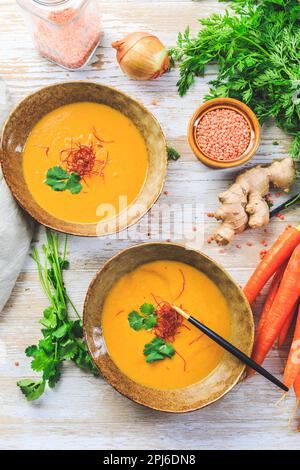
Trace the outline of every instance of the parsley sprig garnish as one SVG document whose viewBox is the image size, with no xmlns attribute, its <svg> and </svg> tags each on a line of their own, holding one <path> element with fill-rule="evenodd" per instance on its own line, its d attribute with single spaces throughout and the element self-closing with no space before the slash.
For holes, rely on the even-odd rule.
<svg viewBox="0 0 300 470">
<path fill-rule="evenodd" d="M 67 250 L 67 237 L 66 237 L 62 257 L 59 253 L 60 243 L 59 235 L 47 230 L 47 243 L 41 246 L 45 257 L 43 264 L 38 251 L 35 247 L 31 256 L 37 265 L 41 285 L 50 302 L 49 307 L 44 310 L 43 315 L 39 322 L 42 326 L 42 338 L 37 345 L 28 346 L 25 351 L 26 355 L 32 358 L 31 366 L 34 371 L 43 373 L 40 380 L 24 379 L 16 383 L 29 401 L 39 398 L 43 393 L 47 383 L 50 388 L 54 387 L 60 378 L 62 362 L 66 360 L 72 360 L 79 368 L 89 370 L 95 375 L 99 374 L 89 354 L 83 338 L 83 327 L 81 318 L 66 290 L 63 279 L 63 271 L 68 268 L 69 264 L 66 258 Z M 70 305 L 78 318 L 74 321 L 69 317 L 68 310 Z"/>
<path fill-rule="evenodd" d="M 144 303 L 139 309 L 140 313 L 134 310 L 128 315 L 129 324 L 134 330 L 138 331 L 142 329 L 149 330 L 155 326 L 157 322 L 157 316 L 155 312 L 155 309 L 153 305 L 149 303 Z"/>
<path fill-rule="evenodd" d="M 59 166 L 54 166 L 47 171 L 46 176 L 45 183 L 49 186 L 55 191 L 60 191 L 69 190 L 73 194 L 78 194 L 82 189 L 81 178 L 76 172 L 68 173 L 66 170 Z"/>
<path fill-rule="evenodd" d="M 150 330 L 157 325 L 157 315 L 154 306 L 150 303 L 145 303 L 139 307 L 139 312 L 133 310 L 128 316 L 128 320 L 130 327 L 136 331 L 143 329 Z M 155 361 L 162 360 L 166 358 L 171 358 L 175 354 L 175 350 L 172 344 L 166 343 L 164 339 L 157 337 L 155 337 L 151 342 L 146 344 L 143 351 L 147 363 L 151 363 Z"/>
<path fill-rule="evenodd" d="M 257 115 L 261 123 L 273 117 L 279 126 L 294 138 L 290 152 L 294 157 L 300 159 L 300 86 L 299 82 L 300 58 L 300 15 L 299 0 L 231 0 L 230 5 L 233 12 L 228 11 L 223 14 L 213 14 L 208 18 L 200 19 L 201 28 L 196 36 L 192 37 L 188 28 L 178 35 L 177 47 L 170 50 L 171 62 L 179 62 L 180 78 L 177 84 L 180 96 L 185 95 L 197 76 L 204 76 L 208 64 L 216 64 L 218 68 L 217 78 L 211 82 L 211 88 L 206 98 L 230 97 L 245 101 Z"/>
<path fill-rule="evenodd" d="M 162 360 L 166 358 L 170 358 L 175 354 L 175 350 L 172 344 L 168 343 L 165 342 L 162 338 L 156 337 L 151 341 L 151 342 L 146 344 L 144 348 L 143 353 L 146 357 L 146 361 L 147 363 L 151 363 L 155 361 Z"/>
</svg>

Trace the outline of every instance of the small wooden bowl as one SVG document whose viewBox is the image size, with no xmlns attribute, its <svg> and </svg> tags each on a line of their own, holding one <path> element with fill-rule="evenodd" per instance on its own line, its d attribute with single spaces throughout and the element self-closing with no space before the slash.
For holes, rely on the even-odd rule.
<svg viewBox="0 0 300 470">
<path fill-rule="evenodd" d="M 197 109 L 190 120 L 188 128 L 188 140 L 191 148 L 196 156 L 206 165 L 215 168 L 230 168 L 242 165 L 251 159 L 257 150 L 260 142 L 261 132 L 260 125 L 256 116 L 253 112 L 247 105 L 240 101 L 232 98 L 217 98 L 205 102 Z M 243 116 L 247 122 L 251 131 L 250 143 L 247 149 L 241 156 L 234 160 L 230 161 L 218 161 L 211 158 L 203 152 L 197 144 L 196 135 L 196 127 L 200 119 L 208 112 L 220 108 L 225 108 L 234 110 Z"/>
<path fill-rule="evenodd" d="M 230 354 L 225 352 L 219 365 L 205 378 L 197 383 L 187 387 L 170 390 L 162 390 L 142 385 L 128 378 L 114 363 L 107 350 L 102 330 L 101 318 L 103 307 L 106 297 L 114 285 L 120 278 L 140 265 L 151 261 L 168 259 L 180 261 L 189 264 L 205 274 L 220 288 L 228 303 L 231 316 L 231 334 L 229 340 L 246 354 L 250 355 L 252 350 L 254 337 L 254 326 L 252 313 L 249 305 L 242 291 L 224 269 L 204 254 L 194 250 L 187 249 L 183 246 L 169 243 L 146 243 L 129 248 L 121 252 L 108 261 L 94 279 L 89 287 L 85 301 L 83 318 L 84 324 L 84 333 L 90 354 L 99 370 L 106 380 L 119 392 L 130 399 L 138 403 L 157 410 L 172 412 L 186 412 L 202 408 L 214 402 L 230 391 L 239 380 L 246 366 Z"/>
<path fill-rule="evenodd" d="M 117 232 L 126 228 L 135 223 L 150 209 L 161 193 L 164 183 L 167 167 L 167 149 L 165 137 L 158 122 L 150 112 L 141 104 L 122 92 L 110 87 L 90 82 L 77 81 L 62 83 L 46 87 L 28 96 L 20 102 L 8 118 L 4 126 L 0 148 L 0 160 L 6 181 L 17 201 L 31 216 L 43 225 L 62 232 L 84 236 L 102 236 Z M 104 103 L 120 111 L 130 119 L 140 131 L 147 146 L 149 166 L 145 183 L 135 202 L 139 210 L 125 211 L 109 221 L 111 230 L 107 230 L 107 221 L 96 223 L 76 223 L 60 219 L 50 214 L 37 204 L 26 184 L 23 173 L 22 152 L 28 136 L 35 124 L 46 114 L 61 106 L 77 102 L 88 102 Z"/>
</svg>

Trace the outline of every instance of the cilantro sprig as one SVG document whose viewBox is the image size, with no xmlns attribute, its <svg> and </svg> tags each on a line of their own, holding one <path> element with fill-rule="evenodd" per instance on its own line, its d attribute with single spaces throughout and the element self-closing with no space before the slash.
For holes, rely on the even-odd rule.
<svg viewBox="0 0 300 470">
<path fill-rule="evenodd" d="M 153 305 L 149 303 L 145 303 L 139 308 L 140 314 L 135 309 L 128 315 L 128 319 L 130 327 L 137 331 L 141 330 L 143 328 L 146 330 L 151 330 L 157 323 L 157 316 L 155 312 L 155 309 Z"/>
<path fill-rule="evenodd" d="M 144 348 L 143 353 L 146 357 L 146 363 L 150 363 L 167 358 L 173 357 L 175 353 L 175 350 L 172 344 L 165 342 L 162 338 L 156 337 L 149 343 L 145 344 Z"/>
<path fill-rule="evenodd" d="M 136 331 L 139 331 L 143 329 L 150 330 L 156 326 L 158 321 L 156 311 L 154 306 L 150 303 L 145 303 L 139 307 L 139 312 L 133 310 L 128 316 L 128 320 L 130 327 Z M 147 363 L 151 363 L 156 361 L 163 360 L 167 358 L 171 358 L 175 354 L 175 350 L 172 344 L 164 342 L 166 341 L 159 337 L 155 337 L 150 343 L 145 344 L 143 352 Z"/>
<path fill-rule="evenodd" d="M 82 189 L 81 178 L 76 172 L 68 173 L 66 170 L 59 166 L 54 166 L 47 171 L 46 176 L 45 183 L 49 186 L 55 191 L 60 191 L 69 190 L 73 194 L 78 194 Z"/>
<path fill-rule="evenodd" d="M 88 353 L 87 347 L 83 339 L 83 327 L 81 318 L 66 290 L 63 279 L 63 271 L 68 268 L 69 264 L 66 258 L 67 248 L 67 237 L 65 241 L 63 255 L 59 255 L 60 242 L 59 235 L 47 230 L 47 243 L 41 246 L 45 257 L 43 264 L 38 251 L 35 247 L 31 256 L 36 263 L 41 284 L 44 291 L 51 304 L 44 310 L 42 318 L 38 321 L 42 326 L 42 338 L 37 345 L 32 345 L 26 348 L 25 352 L 28 357 L 32 358 L 31 367 L 34 371 L 43 373 L 41 378 L 36 380 L 28 379 L 22 379 L 16 383 L 29 401 L 35 400 L 43 394 L 47 385 L 52 389 L 60 379 L 62 363 L 67 360 L 72 360 L 78 367 L 91 371 L 94 375 L 98 375 L 97 369 Z M 75 320 L 70 318 L 67 311 L 70 305 L 77 316 Z"/>
</svg>

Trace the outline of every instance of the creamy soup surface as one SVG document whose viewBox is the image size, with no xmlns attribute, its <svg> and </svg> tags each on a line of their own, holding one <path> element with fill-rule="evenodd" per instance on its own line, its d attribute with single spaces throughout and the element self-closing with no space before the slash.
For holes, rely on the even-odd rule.
<svg viewBox="0 0 300 470">
<path fill-rule="evenodd" d="M 141 305 L 146 302 L 155 304 L 154 296 L 157 302 L 162 299 L 171 303 L 176 299 L 176 304 L 185 310 L 224 337 L 229 339 L 230 333 L 230 314 L 227 302 L 220 290 L 207 276 L 191 266 L 180 262 L 167 260 L 161 260 L 142 265 L 133 271 L 127 274 L 117 282 L 107 296 L 102 313 L 102 324 L 104 337 L 107 348 L 112 358 L 116 364 L 128 377 L 141 384 L 160 389 L 171 389 L 183 387 L 196 383 L 205 377 L 217 367 L 224 353 L 223 349 L 216 344 L 185 320 L 175 337 L 173 344 L 176 351 L 175 356 L 150 364 L 146 363 L 143 353 L 144 344 L 149 343 L 154 337 L 153 331 L 136 331 L 129 327 L 128 314 L 133 310 L 138 310 Z M 183 290 L 183 276 L 185 284 Z"/>
<path fill-rule="evenodd" d="M 144 184 L 148 168 L 148 156 L 145 142 L 140 132 L 130 119 L 120 112 L 106 105 L 88 102 L 82 102 L 66 105 L 58 108 L 43 117 L 34 127 L 28 138 L 23 151 L 23 165 L 25 180 L 31 193 L 38 204 L 49 213 L 61 219 L 71 222 L 94 223 L 109 217 L 111 213 L 101 209 L 97 212 L 98 206 L 102 204 L 112 205 L 115 209 L 116 213 L 120 213 L 119 196 L 126 196 L 128 205 L 133 203 L 139 194 Z M 106 161 L 102 176 L 92 174 L 82 180 L 83 189 L 80 193 L 75 195 L 67 191 L 55 191 L 44 182 L 48 169 L 58 165 L 63 165 L 61 151 L 79 142 L 86 145 L 93 139 L 97 143 L 93 135 L 93 131 L 103 139 L 103 149 L 97 153 L 97 158 Z M 121 207 L 124 209 L 124 198 Z"/>
</svg>

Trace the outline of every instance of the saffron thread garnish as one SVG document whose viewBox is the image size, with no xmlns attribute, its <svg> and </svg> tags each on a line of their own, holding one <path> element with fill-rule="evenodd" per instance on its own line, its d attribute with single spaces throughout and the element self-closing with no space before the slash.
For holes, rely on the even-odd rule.
<svg viewBox="0 0 300 470">
<path fill-rule="evenodd" d="M 202 333 L 189 343 L 189 346 L 195 343 L 196 342 L 198 342 L 204 335 L 204 333 Z"/>
<path fill-rule="evenodd" d="M 174 300 L 174 302 L 180 298 L 183 293 L 185 289 L 186 279 L 185 281 L 185 276 L 181 268 L 179 268 L 179 270 L 182 276 L 182 285 L 181 289 L 179 293 Z"/>
<path fill-rule="evenodd" d="M 80 142 L 74 142 L 74 138 L 71 138 L 70 147 L 65 148 L 60 151 L 60 157 L 62 165 L 64 166 L 69 173 L 76 172 L 83 180 L 86 183 L 85 177 L 95 175 L 104 177 L 104 170 L 108 162 L 108 152 L 104 147 L 103 143 L 112 143 L 112 141 L 103 141 L 98 135 L 93 127 L 93 136 L 96 141 L 91 140 L 87 145 Z M 105 158 L 99 158 L 98 150 L 99 146 L 101 151 L 106 150 Z"/>
<path fill-rule="evenodd" d="M 154 329 L 154 334 L 159 337 L 167 341 L 173 342 L 176 334 L 179 328 L 183 323 L 183 319 L 172 307 L 168 302 L 162 301 L 158 305 L 155 312 L 157 317 L 157 323 Z"/>
<path fill-rule="evenodd" d="M 162 301 L 163 299 L 159 296 L 158 296 L 153 293 L 149 294 L 151 295 L 157 305 Z M 160 301 L 158 301 L 157 298 L 159 298 L 162 300 Z"/>
<path fill-rule="evenodd" d="M 45 146 L 39 145 L 36 144 L 35 146 L 39 148 L 44 150 L 46 156 L 48 159 L 50 147 L 49 146 Z"/>
<path fill-rule="evenodd" d="M 175 349 L 175 353 L 182 359 L 183 363 L 183 369 L 185 373 L 186 370 L 186 361 L 182 355 L 176 350 Z"/>
<path fill-rule="evenodd" d="M 114 315 L 117 316 L 124 312 L 124 310 L 121 310 L 119 311 Z"/>
</svg>

